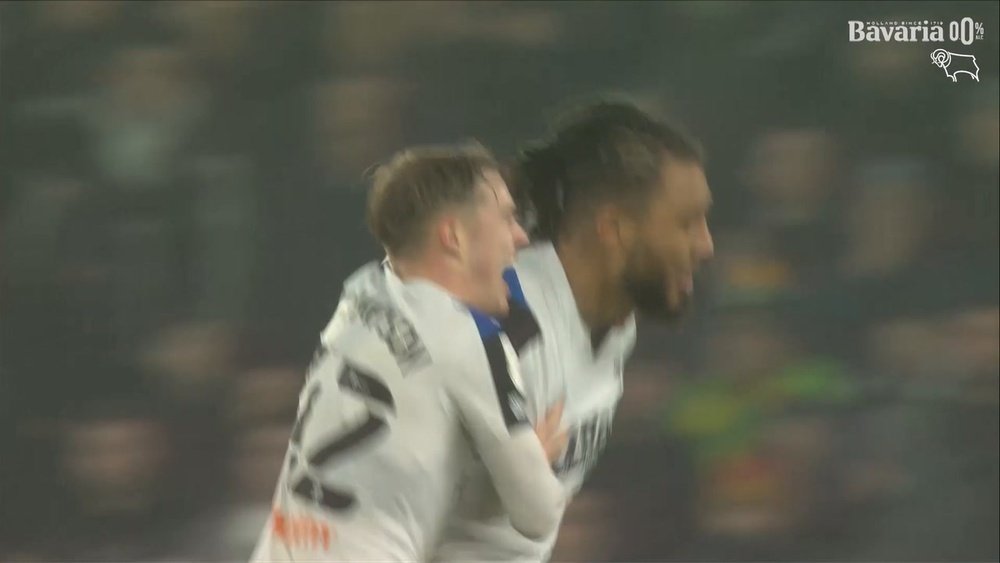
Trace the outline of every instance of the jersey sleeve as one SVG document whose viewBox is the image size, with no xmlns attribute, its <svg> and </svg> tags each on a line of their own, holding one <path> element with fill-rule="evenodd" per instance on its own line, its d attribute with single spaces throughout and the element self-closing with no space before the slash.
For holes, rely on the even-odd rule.
<svg viewBox="0 0 1000 563">
<path fill-rule="evenodd" d="M 566 502 L 564 489 L 552 470 L 541 444 L 525 413 L 524 400 L 516 355 L 506 334 L 500 333 L 483 341 L 488 362 L 488 374 L 481 369 L 462 370 L 453 397 L 460 419 L 489 475 L 514 528 L 527 537 L 534 539 L 546 537 L 557 529 Z"/>
</svg>

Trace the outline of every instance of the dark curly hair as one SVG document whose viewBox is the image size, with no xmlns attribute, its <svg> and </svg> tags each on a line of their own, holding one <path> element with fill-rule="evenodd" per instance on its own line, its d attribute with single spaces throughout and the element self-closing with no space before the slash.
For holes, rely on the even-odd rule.
<svg viewBox="0 0 1000 563">
<path fill-rule="evenodd" d="M 526 220 L 534 238 L 553 240 L 566 226 L 566 219 L 591 205 L 611 200 L 641 208 L 659 180 L 664 161 L 669 158 L 702 164 L 704 157 L 700 145 L 677 128 L 651 116 L 630 102 L 602 100 L 585 104 L 567 112 L 558 120 L 547 138 L 530 144 L 520 152 L 509 173 L 512 190 L 522 199 L 518 202 L 526 214 Z"/>
</svg>

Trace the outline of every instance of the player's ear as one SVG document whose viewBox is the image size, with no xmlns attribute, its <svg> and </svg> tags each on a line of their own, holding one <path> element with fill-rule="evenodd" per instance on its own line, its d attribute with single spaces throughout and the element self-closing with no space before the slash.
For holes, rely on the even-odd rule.
<svg viewBox="0 0 1000 563">
<path fill-rule="evenodd" d="M 464 251 L 466 243 L 466 234 L 461 220 L 456 216 L 452 214 L 442 216 L 435 221 L 433 229 L 433 235 L 439 245 L 448 255 L 457 256 L 461 256 Z"/>
<path fill-rule="evenodd" d="M 619 249 L 630 248 L 637 234 L 637 226 L 634 220 L 622 207 L 612 204 L 604 204 L 597 208 L 595 214 L 595 224 L 596 234 L 602 247 L 610 249 Z"/>
</svg>

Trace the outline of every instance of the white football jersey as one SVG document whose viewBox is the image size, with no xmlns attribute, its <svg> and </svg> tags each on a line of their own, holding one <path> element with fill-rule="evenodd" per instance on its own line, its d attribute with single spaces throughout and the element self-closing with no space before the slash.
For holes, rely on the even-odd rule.
<svg viewBox="0 0 1000 563">
<path fill-rule="evenodd" d="M 273 502 L 272 515 L 251 558 L 255 561 L 426 561 L 438 540 L 446 518 L 455 501 L 461 468 L 480 458 L 517 526 L 531 536 L 544 537 L 557 527 L 566 497 L 529 423 L 518 369 L 517 351 L 539 335 L 534 319 L 521 308 L 502 325 L 465 307 L 436 285 L 425 281 L 401 281 L 387 264 L 371 264 L 350 278 L 334 317 L 322 335 L 320 347 L 300 397 L 299 411 Z"/>
<path fill-rule="evenodd" d="M 568 497 L 576 493 L 604 447 L 611 431 L 612 420 L 623 389 L 623 367 L 635 344 L 635 319 L 632 315 L 621 326 L 613 328 L 595 351 L 590 331 L 581 317 L 560 260 L 551 243 L 539 243 L 521 251 L 514 268 L 505 275 L 514 300 L 526 305 L 537 321 L 542 337 L 528 343 L 519 354 L 530 421 L 536 421 L 560 401 L 564 401 L 563 425 L 569 429 L 569 441 L 565 455 L 554 465 Z M 442 541 L 435 550 L 433 560 L 442 562 L 505 561 L 547 561 L 557 536 L 556 531 L 544 538 L 529 538 L 517 532 L 489 480 L 487 470 L 480 464 L 472 463 L 466 470 L 458 502 L 450 517 Z"/>
</svg>

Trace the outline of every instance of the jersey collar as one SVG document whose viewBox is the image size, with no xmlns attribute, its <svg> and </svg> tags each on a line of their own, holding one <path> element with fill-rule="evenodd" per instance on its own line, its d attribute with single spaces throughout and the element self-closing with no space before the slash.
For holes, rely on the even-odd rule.
<svg viewBox="0 0 1000 563">
<path fill-rule="evenodd" d="M 626 326 L 634 318 L 634 313 L 620 326 L 613 326 L 604 337 L 599 349 L 593 347 L 591 327 L 586 323 L 579 310 L 564 268 L 553 244 L 547 241 L 535 244 L 521 251 L 519 261 L 533 271 L 538 272 L 543 282 L 548 288 L 553 300 L 553 312 L 566 321 L 564 327 L 569 330 L 575 345 L 590 351 L 595 357 L 606 349 L 608 342 Z"/>
</svg>

